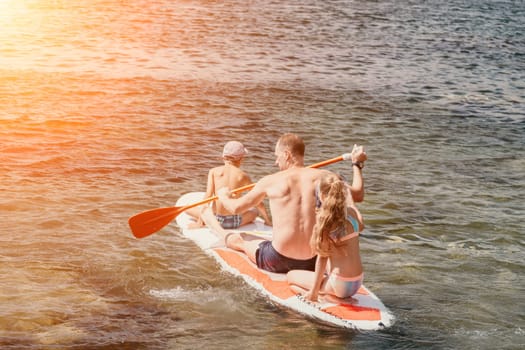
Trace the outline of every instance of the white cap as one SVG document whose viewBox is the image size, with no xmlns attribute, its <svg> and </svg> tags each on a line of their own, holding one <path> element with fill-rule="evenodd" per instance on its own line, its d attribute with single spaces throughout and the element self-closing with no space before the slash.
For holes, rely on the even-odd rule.
<svg viewBox="0 0 525 350">
<path fill-rule="evenodd" d="M 238 158 L 242 158 L 244 156 L 248 153 L 247 149 L 245 148 L 243 144 L 237 141 L 230 141 L 225 144 L 222 155 L 224 157 Z"/>
</svg>

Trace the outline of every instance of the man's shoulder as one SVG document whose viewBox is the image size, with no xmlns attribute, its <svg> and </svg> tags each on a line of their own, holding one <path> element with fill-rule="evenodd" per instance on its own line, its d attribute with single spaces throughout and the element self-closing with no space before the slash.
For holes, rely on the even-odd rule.
<svg viewBox="0 0 525 350">
<path fill-rule="evenodd" d="M 265 187 L 265 188 L 279 183 L 288 176 L 285 172 L 286 171 L 278 171 L 278 172 L 266 175 L 259 179 L 256 184 L 259 187 Z"/>
<path fill-rule="evenodd" d="M 331 171 L 324 169 L 315 168 L 311 168 L 307 167 L 308 168 L 302 168 L 302 174 L 304 174 L 307 176 L 315 177 L 316 178 L 326 175 L 333 174 Z"/>
<path fill-rule="evenodd" d="M 291 180 L 295 179 L 299 181 L 301 179 L 305 180 L 306 178 L 315 179 L 320 178 L 324 172 L 319 169 L 307 168 L 294 168 L 281 171 L 271 174 L 265 176 L 259 180 L 259 183 L 266 186 L 274 184 L 279 184 L 284 181 L 288 182 Z"/>
</svg>

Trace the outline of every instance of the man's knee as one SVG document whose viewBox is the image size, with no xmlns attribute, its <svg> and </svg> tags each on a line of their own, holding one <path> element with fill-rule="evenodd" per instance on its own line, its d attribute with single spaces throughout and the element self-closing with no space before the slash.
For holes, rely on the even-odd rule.
<svg viewBox="0 0 525 350">
<path fill-rule="evenodd" d="M 233 232 L 228 233 L 225 238 L 225 243 L 227 247 L 238 250 L 242 250 L 243 239 L 242 238 L 240 234 L 241 233 Z"/>
</svg>

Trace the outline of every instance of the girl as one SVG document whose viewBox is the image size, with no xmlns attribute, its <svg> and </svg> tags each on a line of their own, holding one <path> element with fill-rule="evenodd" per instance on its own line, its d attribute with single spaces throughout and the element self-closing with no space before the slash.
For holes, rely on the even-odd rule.
<svg viewBox="0 0 525 350">
<path fill-rule="evenodd" d="M 323 294 L 339 301 L 349 298 L 357 292 L 362 283 L 363 273 L 359 250 L 358 234 L 364 227 L 362 217 L 354 203 L 348 187 L 344 182 L 332 175 L 323 177 L 319 182 L 316 189 L 317 203 L 316 222 L 311 240 L 312 249 L 317 253 L 315 272 L 300 270 L 295 270 L 288 272 L 287 279 L 293 290 L 302 294 L 306 293 L 305 298 L 310 301 L 318 301 L 318 295 Z"/>
</svg>

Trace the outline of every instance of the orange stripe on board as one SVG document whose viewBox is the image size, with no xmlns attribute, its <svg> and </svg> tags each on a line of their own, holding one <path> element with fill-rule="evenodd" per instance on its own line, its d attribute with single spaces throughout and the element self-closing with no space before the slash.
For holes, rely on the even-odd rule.
<svg viewBox="0 0 525 350">
<path fill-rule="evenodd" d="M 324 311 L 340 318 L 350 320 L 365 320 L 376 321 L 381 320 L 381 315 L 378 309 L 371 308 L 352 305 L 340 304 L 340 305 L 329 307 L 322 309 Z"/>
<path fill-rule="evenodd" d="M 295 295 L 295 293 L 290 289 L 289 284 L 285 281 L 276 281 L 272 279 L 266 274 L 255 267 L 255 266 L 239 253 L 230 250 L 218 249 L 213 250 L 230 266 L 237 269 L 241 273 L 249 276 L 259 283 L 269 292 L 282 299 L 286 299 Z"/>
</svg>

